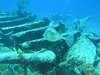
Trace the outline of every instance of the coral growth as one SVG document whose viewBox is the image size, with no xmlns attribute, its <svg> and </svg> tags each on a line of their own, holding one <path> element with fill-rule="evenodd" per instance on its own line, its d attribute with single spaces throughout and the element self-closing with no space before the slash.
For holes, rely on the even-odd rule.
<svg viewBox="0 0 100 75">
<path fill-rule="evenodd" d="M 59 64 L 56 70 L 56 75 L 97 75 L 97 71 L 96 73 L 95 69 L 92 64 L 89 63 L 84 60 L 83 61 L 84 56 L 76 56 L 72 57 L 66 61 L 63 62 Z"/>
<path fill-rule="evenodd" d="M 76 28 L 72 31 L 67 31 L 68 27 L 65 27 L 67 26 L 60 22 L 56 23 L 58 24 L 54 24 L 47 18 L 45 18 L 41 20 L 36 20 L 35 22 L 36 16 L 34 17 L 29 14 L 24 15 L 26 14 L 20 13 L 23 14 L 19 16 L 19 14 L 15 16 L 16 15 L 6 15 L 0 16 L 1 23 L 0 21 L 1 30 L 0 33 L 1 33 L 0 37 L 0 44 L 4 44 L 5 45 L 0 45 L 0 63 L 5 65 L 0 65 L 0 73 L 4 75 L 10 73 L 10 75 L 97 75 L 97 72 L 99 72 L 100 66 L 99 68 L 100 63 L 96 62 L 96 60 L 94 59 L 100 58 L 100 55 L 99 57 L 100 52 L 99 48 L 96 44 L 100 42 L 100 37 L 98 36 L 94 33 L 83 35 L 85 34 L 81 33 L 82 29 L 86 26 L 85 21 L 93 17 L 91 16 L 87 17 L 83 19 L 77 21 L 76 19 L 74 22 L 74 28 Z M 17 0 L 18 10 L 21 13 L 25 6 L 30 0 Z M 9 33 L 9 32 L 13 32 L 9 37 L 5 35 Z M 11 47 L 17 48 L 14 51 L 12 48 Z M 11 39 L 11 37 L 14 41 L 14 44 Z M 76 35 L 80 33 L 82 34 L 78 35 Z M 72 36 L 72 41 L 71 39 Z"/>
<path fill-rule="evenodd" d="M 27 4 L 31 1 L 29 0 L 17 0 L 18 12 L 23 12 L 21 11 L 25 8 L 26 4 Z"/>
</svg>

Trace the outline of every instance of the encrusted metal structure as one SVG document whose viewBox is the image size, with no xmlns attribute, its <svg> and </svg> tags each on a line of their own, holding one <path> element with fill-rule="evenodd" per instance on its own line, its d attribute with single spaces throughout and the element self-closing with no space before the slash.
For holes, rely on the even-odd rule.
<svg viewBox="0 0 100 75">
<path fill-rule="evenodd" d="M 22 14 L 16 13 L 14 13 L 0 12 L 0 47 L 8 47 L 5 49 L 10 48 L 12 51 L 10 52 L 5 52 L 1 51 L 0 58 L 0 63 L 4 64 L 4 65 L 0 65 L 1 68 L 5 66 L 5 65 L 10 63 L 10 67 L 6 65 L 7 66 L 5 70 L 4 71 L 0 71 L 0 73 L 8 73 L 5 71 L 9 69 L 8 68 L 12 69 L 8 71 L 11 75 L 12 70 L 13 70 L 13 74 L 12 75 L 20 75 L 18 74 L 27 75 L 35 75 L 35 73 L 34 69 L 37 69 L 38 71 L 37 73 L 41 72 L 41 75 L 73 75 L 71 74 L 80 75 L 88 75 L 92 74 L 94 75 L 98 75 L 96 71 L 95 72 L 95 67 L 92 65 L 95 63 L 96 49 L 94 42 L 95 40 L 95 43 L 100 40 L 100 36 L 99 38 L 95 33 L 89 34 L 84 34 L 82 37 L 82 28 L 85 26 L 84 21 L 91 18 L 91 16 L 81 20 L 77 21 L 75 20 L 74 22 L 75 26 L 75 30 L 70 32 L 67 32 L 68 27 L 61 22 L 56 23 L 56 24 L 47 18 L 42 18 L 44 19 L 38 20 L 36 19 L 36 15 L 33 16 L 27 13 Z M 73 35 L 75 40 L 73 45 L 69 46 L 68 41 L 71 41 L 69 38 L 69 40 L 66 38 L 70 35 Z M 50 28 L 54 30 L 52 30 L 45 36 L 44 37 L 44 33 L 49 29 L 47 28 Z M 20 74 L 19 69 L 23 71 Z M 16 67 L 20 67 L 20 68 L 16 70 Z M 14 47 L 16 51 L 13 51 L 14 49 Z M 92 53 L 92 54 L 89 53 L 93 52 Z M 15 65 L 11 65 L 12 64 L 14 64 Z M 92 58 L 90 57 L 93 56 Z"/>
<path fill-rule="evenodd" d="M 36 15 L 32 16 L 28 14 L 25 14 L 17 15 L 13 13 L 7 13 L 5 12 L 3 13 L 4 12 L 0 13 L 0 27 L 2 32 L 5 36 L 6 37 L 5 42 L 8 39 L 13 39 L 14 43 L 14 44 L 17 48 L 21 48 L 22 49 L 27 51 L 25 52 L 30 52 L 28 51 L 32 50 L 36 51 L 41 49 L 44 48 L 51 50 L 53 50 L 55 53 L 57 49 L 58 52 L 58 49 L 62 49 L 60 50 L 64 52 L 64 50 L 68 47 L 65 42 L 66 41 L 62 40 L 55 42 L 51 42 L 46 40 L 43 36 L 43 34 L 47 28 L 48 28 L 52 25 L 50 25 L 51 21 L 47 18 L 43 18 L 42 20 L 36 20 Z M 62 33 L 65 33 L 67 29 L 67 28 L 64 24 L 60 23 L 58 23 L 54 25 L 51 26 L 55 29 L 59 32 L 65 36 L 69 35 L 67 34 L 69 33 L 65 34 Z M 5 44 L 4 42 L 0 41 L 0 43 L 4 43 Z M 8 44 L 10 43 L 8 42 L 7 42 Z"/>
</svg>

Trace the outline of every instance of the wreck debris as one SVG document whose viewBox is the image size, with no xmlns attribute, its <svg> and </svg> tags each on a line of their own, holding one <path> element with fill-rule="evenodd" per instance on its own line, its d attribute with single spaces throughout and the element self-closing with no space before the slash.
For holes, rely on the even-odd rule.
<svg viewBox="0 0 100 75">
<path fill-rule="evenodd" d="M 95 69 L 92 64 L 89 63 L 82 59 L 85 57 L 83 56 L 79 55 L 81 56 L 76 56 L 72 57 L 65 61 L 59 64 L 56 70 L 56 75 L 97 75 L 97 71 L 96 73 Z"/>
<path fill-rule="evenodd" d="M 100 42 L 100 36 L 95 32 L 91 32 L 87 34 L 86 35 L 89 39 L 93 41 L 93 43 L 97 46 Z"/>
<path fill-rule="evenodd" d="M 50 64 L 54 62 L 56 60 L 56 56 L 55 55 L 52 51 L 48 51 L 48 50 L 43 49 L 37 52 L 31 53 L 18 54 L 20 53 L 13 52 L 1 53 L 0 56 L 0 63 L 7 64 L 31 64 L 38 65 L 36 64 L 46 63 Z"/>
<path fill-rule="evenodd" d="M 85 37 L 84 35 L 80 37 L 69 50 L 67 56 L 67 58 L 65 55 L 66 59 L 67 59 L 76 54 L 77 56 L 79 54 L 80 56 L 80 54 L 85 56 L 87 61 L 89 61 L 92 65 L 94 63 L 94 59 L 96 55 L 96 47 L 87 37 L 86 39 L 86 35 Z M 89 45 L 89 46 L 88 47 L 88 45 Z M 92 53 L 91 54 L 91 52 L 92 52 Z M 92 57 L 92 58 L 91 59 L 91 57 Z"/>
<path fill-rule="evenodd" d="M 86 25 L 86 23 L 85 22 L 93 17 L 94 15 L 90 16 L 88 16 L 83 19 L 77 20 L 76 18 L 73 22 L 74 24 L 74 28 L 77 30 L 82 31 L 82 30 Z"/>
<path fill-rule="evenodd" d="M 83 74 L 88 75 L 94 75 L 98 73 L 96 72 L 94 66 L 93 68 L 94 59 L 95 61 L 96 51 L 96 47 L 87 37 L 86 39 L 86 35 L 85 37 L 84 35 L 80 37 L 69 50 L 64 57 L 64 59 L 65 61 L 59 64 L 57 68 L 57 73 L 56 71 L 57 74 L 55 75 L 72 75 L 70 74 L 77 75 L 85 75 Z"/>
<path fill-rule="evenodd" d="M 74 74 L 79 75 L 84 75 L 97 74 L 95 67 L 93 64 L 95 63 L 95 57 L 97 54 L 97 50 L 96 52 L 97 46 L 95 46 L 94 40 L 99 40 L 99 36 L 98 36 L 94 33 L 84 35 L 82 34 L 79 36 L 76 35 L 82 32 L 80 31 L 84 28 L 85 24 L 85 21 L 91 18 L 92 17 L 87 17 L 84 19 L 74 22 L 75 26 L 75 30 L 71 31 L 72 32 L 67 32 L 68 28 L 68 26 L 66 26 L 61 22 L 59 22 L 55 24 L 47 18 L 44 18 L 40 20 L 36 20 L 36 16 L 32 16 L 28 14 L 17 16 L 19 15 L 10 15 L 11 13 L 8 15 L 9 14 L 2 15 L 1 13 L 0 21 L 1 19 L 0 26 L 1 27 L 0 32 L 4 35 L 11 33 L 9 32 L 14 32 L 10 35 L 9 35 L 11 39 L 12 38 L 14 40 L 17 47 L 14 48 L 16 48 L 16 52 L 14 51 L 9 51 L 13 49 L 9 49 L 5 47 L 6 45 L 1 40 L 4 38 L 0 38 L 0 42 L 2 44 L 4 44 L 4 46 L 0 48 L 3 49 L 8 49 L 8 53 L 7 50 L 2 50 L 7 52 L 2 52 L 1 50 L 0 57 L 0 63 L 5 64 L 14 64 L 15 66 L 15 68 L 17 68 L 23 64 L 25 67 L 24 66 L 21 70 L 23 71 L 22 69 L 27 70 L 27 75 L 34 74 L 38 73 L 36 74 L 51 75 L 70 75 Z M 68 40 L 74 42 L 70 47 L 68 43 L 66 43 L 65 38 L 70 36 L 71 35 L 75 37 L 72 39 L 77 39 L 75 40 Z M 46 35 L 50 37 L 49 39 L 44 35 L 47 31 L 49 29 L 50 33 L 54 32 L 54 36 L 52 35 Z M 39 71 L 34 71 L 34 66 L 36 70 L 37 68 L 38 70 Z M 56 39 L 52 39 L 52 37 L 56 37 Z M 14 46 L 12 45 L 8 44 L 11 46 Z M 15 65 L 16 63 L 17 65 L 17 66 Z M 13 72 L 15 70 L 14 68 Z M 24 74 L 26 73 L 25 71 Z M 56 63 L 55 61 L 56 59 Z M 87 72 L 88 70 L 88 74 Z M 95 39 L 96 38 L 98 39 Z M 39 73 L 40 72 L 42 73 Z"/>
</svg>

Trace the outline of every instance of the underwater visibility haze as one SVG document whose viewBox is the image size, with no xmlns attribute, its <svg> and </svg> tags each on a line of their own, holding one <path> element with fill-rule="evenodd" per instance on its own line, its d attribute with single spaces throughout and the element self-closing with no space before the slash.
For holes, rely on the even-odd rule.
<svg viewBox="0 0 100 75">
<path fill-rule="evenodd" d="M 100 75 L 100 0 L 0 0 L 0 75 Z"/>
</svg>

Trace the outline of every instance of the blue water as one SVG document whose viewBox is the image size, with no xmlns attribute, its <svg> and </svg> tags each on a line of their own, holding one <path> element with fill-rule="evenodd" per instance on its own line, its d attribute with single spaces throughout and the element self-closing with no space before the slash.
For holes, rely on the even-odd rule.
<svg viewBox="0 0 100 75">
<path fill-rule="evenodd" d="M 38 17 L 39 18 L 46 17 L 50 17 L 51 15 L 57 13 L 55 14 L 59 14 L 66 15 L 67 14 L 71 16 L 66 22 L 66 24 L 69 24 L 67 25 L 72 26 L 72 23 L 74 19 L 81 19 L 87 16 L 90 16 L 94 14 L 95 15 L 91 20 L 87 21 L 88 25 L 86 26 L 84 30 L 87 32 L 91 31 L 95 31 L 99 34 L 100 34 L 100 30 L 99 32 L 100 26 L 100 0 L 31 0 L 26 6 L 24 10 L 23 11 L 31 12 L 34 16 L 35 13 Z M 6 11 L 10 12 L 18 10 L 17 9 L 16 0 L 0 0 L 0 11 Z"/>
</svg>

